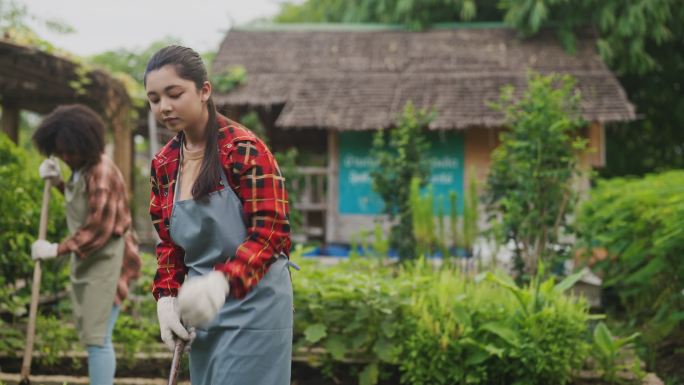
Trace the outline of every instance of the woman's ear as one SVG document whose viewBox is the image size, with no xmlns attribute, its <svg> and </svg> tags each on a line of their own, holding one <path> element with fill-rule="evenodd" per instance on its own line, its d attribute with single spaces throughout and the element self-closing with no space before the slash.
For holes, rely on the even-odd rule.
<svg viewBox="0 0 684 385">
<path fill-rule="evenodd" d="M 212 91 L 212 87 L 210 82 L 209 81 L 205 81 L 202 86 L 200 90 L 200 98 L 202 102 L 207 102 L 211 95 Z"/>
</svg>

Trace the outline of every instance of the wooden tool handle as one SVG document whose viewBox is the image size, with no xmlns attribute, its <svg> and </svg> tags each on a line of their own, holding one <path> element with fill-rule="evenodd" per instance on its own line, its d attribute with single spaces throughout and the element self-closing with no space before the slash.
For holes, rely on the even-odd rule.
<svg viewBox="0 0 684 385">
<path fill-rule="evenodd" d="M 25 349 L 22 363 L 21 374 L 22 379 L 28 379 L 30 371 L 35 332 L 35 326 L 37 313 L 37 309 L 40 291 L 41 275 L 41 264 L 38 259 L 35 263 L 33 275 L 31 300 L 27 330 L 27 336 Z M 46 179 L 44 187 L 38 236 L 41 240 L 46 238 L 48 213 L 49 205 L 51 183 Z"/>
<path fill-rule="evenodd" d="M 185 346 L 184 340 L 177 339 L 175 344 L 174 349 L 171 367 L 168 383 L 168 385 L 176 385 L 179 372 L 181 359 Z"/>
</svg>

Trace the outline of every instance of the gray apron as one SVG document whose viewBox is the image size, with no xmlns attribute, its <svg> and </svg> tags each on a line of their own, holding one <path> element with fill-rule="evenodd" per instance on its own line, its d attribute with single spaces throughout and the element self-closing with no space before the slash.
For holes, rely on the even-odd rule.
<svg viewBox="0 0 684 385">
<path fill-rule="evenodd" d="M 193 385 L 290 385 L 293 326 L 293 298 L 288 259 L 281 255 L 269 268 L 262 280 L 241 300 L 229 296 L 217 316 L 210 324 L 196 330 L 197 334 L 190 351 L 190 379 Z M 212 271 L 215 264 L 226 262 L 226 258 L 234 256 L 238 247 L 246 238 L 246 228 L 242 204 L 227 182 L 225 175 L 221 172 L 221 190 L 209 194 L 208 201 L 182 200 L 174 203 L 170 224 L 170 235 L 174 242 L 185 250 L 184 261 L 189 270 L 188 279 L 206 274 Z M 179 196 L 181 171 L 179 170 L 175 188 L 175 197 Z"/>
<path fill-rule="evenodd" d="M 112 236 L 104 246 L 83 259 L 72 253 L 71 258 L 71 295 L 74 318 L 80 341 L 86 345 L 94 345 L 103 346 L 110 316 L 115 299 L 116 290 L 121 270 L 124 250 L 124 241 L 122 237 Z M 70 179 L 65 185 L 66 218 L 69 231 L 72 235 L 84 224 L 89 212 L 88 203 L 88 196 L 85 180 L 86 176 L 81 170 L 73 173 Z"/>
</svg>

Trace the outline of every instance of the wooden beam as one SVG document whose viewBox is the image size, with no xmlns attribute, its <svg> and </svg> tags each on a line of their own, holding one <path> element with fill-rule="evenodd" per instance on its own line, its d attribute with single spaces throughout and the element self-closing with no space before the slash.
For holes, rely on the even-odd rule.
<svg viewBox="0 0 684 385">
<path fill-rule="evenodd" d="M 150 159 L 154 158 L 159 150 L 159 139 L 158 135 L 157 122 L 153 112 L 150 110 L 148 113 L 148 134 L 150 155 Z"/>
<path fill-rule="evenodd" d="M 604 167 L 606 163 L 605 151 L 605 130 L 603 124 L 596 122 L 592 122 L 589 126 L 587 130 L 588 147 L 587 160 L 589 164 L 594 167 Z"/>
<path fill-rule="evenodd" d="M 241 115 L 243 111 L 242 110 L 239 106 L 229 105 L 231 106 L 224 106 L 221 110 L 226 117 L 234 121 L 238 122 L 240 119 Z M 218 110 L 218 105 L 217 108 Z"/>
<path fill-rule="evenodd" d="M 464 132 L 464 188 L 467 190 L 470 180 L 474 176 L 481 185 L 485 183 L 489 170 L 491 162 L 491 154 L 500 143 L 498 139 L 501 129 L 493 129 L 481 127 L 467 129 Z"/>
<path fill-rule="evenodd" d="M 111 123 L 114 139 L 114 143 L 113 160 L 122 173 L 128 188 L 129 200 L 132 196 L 133 187 L 132 168 L 133 159 L 132 154 L 133 140 L 131 130 L 126 127 L 128 112 L 128 107 L 121 107 L 111 118 Z"/>
<path fill-rule="evenodd" d="M 20 109 L 16 106 L 12 104 L 6 103 L 2 103 L 2 114 L 0 118 L 0 126 L 2 127 L 2 131 L 16 144 L 18 144 L 19 135 L 19 123 Z"/>
<path fill-rule="evenodd" d="M 325 212 L 325 242 L 328 243 L 339 240 L 339 215 L 338 210 L 339 160 L 339 133 L 335 130 L 328 130 L 328 170 L 327 184 L 328 188 L 327 195 L 327 209 Z"/>
</svg>

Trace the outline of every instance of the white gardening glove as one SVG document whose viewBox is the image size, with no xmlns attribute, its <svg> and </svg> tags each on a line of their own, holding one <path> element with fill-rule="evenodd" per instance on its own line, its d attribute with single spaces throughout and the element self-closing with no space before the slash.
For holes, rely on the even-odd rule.
<svg viewBox="0 0 684 385">
<path fill-rule="evenodd" d="M 58 244 L 49 242 L 45 240 L 37 240 L 32 244 L 31 251 L 31 255 L 33 260 L 45 260 L 54 258 L 57 256 L 58 248 Z"/>
<path fill-rule="evenodd" d="M 194 328 L 187 330 L 181 322 L 177 298 L 169 296 L 159 298 L 157 302 L 157 312 L 160 329 L 161 339 L 166 344 L 170 351 L 174 351 L 176 337 L 186 341 L 186 350 L 189 350 L 190 345 L 195 337 L 195 333 Z"/>
<path fill-rule="evenodd" d="M 39 169 L 39 174 L 42 179 L 46 180 L 50 180 L 53 186 L 59 185 L 62 181 L 61 173 L 59 165 L 55 159 L 51 158 L 47 158 L 40 164 Z"/>
<path fill-rule="evenodd" d="M 206 324 L 213 320 L 225 302 L 226 297 L 229 293 L 230 289 L 226 276 L 221 272 L 217 271 L 213 271 L 206 275 L 188 280 L 181 288 L 178 295 L 178 301 L 181 317 L 188 326 L 198 326 Z"/>
</svg>

